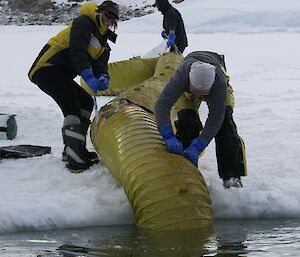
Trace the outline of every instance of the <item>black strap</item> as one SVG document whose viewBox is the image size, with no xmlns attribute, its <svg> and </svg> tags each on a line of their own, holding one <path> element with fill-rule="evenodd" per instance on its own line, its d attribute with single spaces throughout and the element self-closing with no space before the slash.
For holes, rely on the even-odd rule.
<svg viewBox="0 0 300 257">
<path fill-rule="evenodd" d="M 0 127 L 0 132 L 7 132 L 7 127 Z"/>
<path fill-rule="evenodd" d="M 98 27 L 100 27 L 101 23 L 100 22 L 100 15 L 96 15 L 96 22 Z"/>
<path fill-rule="evenodd" d="M 141 108 L 145 111 L 151 114 L 153 114 L 155 113 L 151 110 L 145 107 L 134 102 L 127 98 L 122 98 L 118 101 L 121 103 L 125 103 L 124 102 L 128 103 L 133 104 Z"/>
</svg>

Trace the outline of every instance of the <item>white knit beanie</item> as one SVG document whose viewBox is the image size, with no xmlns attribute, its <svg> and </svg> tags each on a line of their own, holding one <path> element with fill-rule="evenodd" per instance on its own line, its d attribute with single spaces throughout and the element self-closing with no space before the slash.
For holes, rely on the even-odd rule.
<svg viewBox="0 0 300 257">
<path fill-rule="evenodd" d="M 211 65 L 211 64 L 200 61 L 195 61 L 191 66 L 189 74 L 189 78 L 192 85 L 199 90 L 208 91 L 210 90 L 215 80 L 215 66 Z"/>
</svg>

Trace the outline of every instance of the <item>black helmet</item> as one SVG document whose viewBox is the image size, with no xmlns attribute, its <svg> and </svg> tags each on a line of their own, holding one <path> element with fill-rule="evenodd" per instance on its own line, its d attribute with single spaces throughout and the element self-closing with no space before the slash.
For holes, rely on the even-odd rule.
<svg viewBox="0 0 300 257">
<path fill-rule="evenodd" d="M 119 19 L 119 6 L 115 2 L 108 0 L 107 0 L 98 6 L 98 12 L 104 12 L 107 17 L 112 20 L 112 22 L 115 27 L 117 26 L 117 22 Z"/>
</svg>

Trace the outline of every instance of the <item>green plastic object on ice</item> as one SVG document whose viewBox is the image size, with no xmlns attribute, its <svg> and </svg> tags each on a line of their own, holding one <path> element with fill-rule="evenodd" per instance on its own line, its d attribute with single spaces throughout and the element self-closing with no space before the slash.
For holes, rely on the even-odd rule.
<svg viewBox="0 0 300 257">
<path fill-rule="evenodd" d="M 17 115 L 12 114 L 8 114 L 0 113 L 0 137 L 4 139 L 9 139 L 11 140 L 15 138 L 17 134 L 17 123 L 15 117 Z"/>
</svg>

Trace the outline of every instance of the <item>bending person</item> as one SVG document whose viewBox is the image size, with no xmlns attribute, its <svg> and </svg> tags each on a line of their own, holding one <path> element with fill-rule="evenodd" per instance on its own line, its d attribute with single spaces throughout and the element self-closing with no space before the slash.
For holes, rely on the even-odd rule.
<svg viewBox="0 0 300 257">
<path fill-rule="evenodd" d="M 219 176 L 223 179 L 223 185 L 225 188 L 236 187 L 242 187 L 241 177 L 247 174 L 244 145 L 242 140 L 237 133 L 237 129 L 232 117 L 234 100 L 231 87 L 229 84 L 229 78 L 226 73 L 224 57 L 216 53 L 204 51 L 198 51 L 189 54 L 179 66 L 175 73 L 160 95 L 155 105 L 155 112 L 157 125 L 169 151 L 173 153 L 182 155 L 198 167 L 198 157 L 201 153 L 208 145 L 213 138 L 215 138 L 216 146 L 216 155 L 217 159 Z M 170 121 L 170 110 L 182 93 L 187 93 L 190 101 L 195 108 L 183 110 L 178 113 L 178 119 L 175 124 L 177 131 L 175 136 Z M 207 119 L 203 128 L 197 112 L 202 100 L 207 103 L 209 111 Z"/>
<path fill-rule="evenodd" d="M 108 88 L 109 80 L 107 69 L 107 65 L 110 52 L 110 48 L 106 39 L 112 36 L 115 42 L 115 33 L 108 28 L 116 28 L 119 15 L 119 9 L 117 4 L 111 1 L 105 1 L 99 5 L 89 2 L 82 5 L 79 12 L 79 16 L 72 21 L 69 26 L 50 39 L 41 51 L 32 66 L 28 74 L 31 81 L 37 85 L 40 89 L 53 98 L 60 108 L 64 116 L 63 133 L 64 149 L 62 159 L 67 161 L 66 167 L 73 172 L 80 172 L 88 168 L 99 160 L 96 152 L 89 152 L 86 148 L 86 136 L 90 123 L 90 116 L 93 109 L 93 98 L 73 80 L 77 75 L 81 76 L 95 94 L 98 90 L 104 90 Z"/>
</svg>

